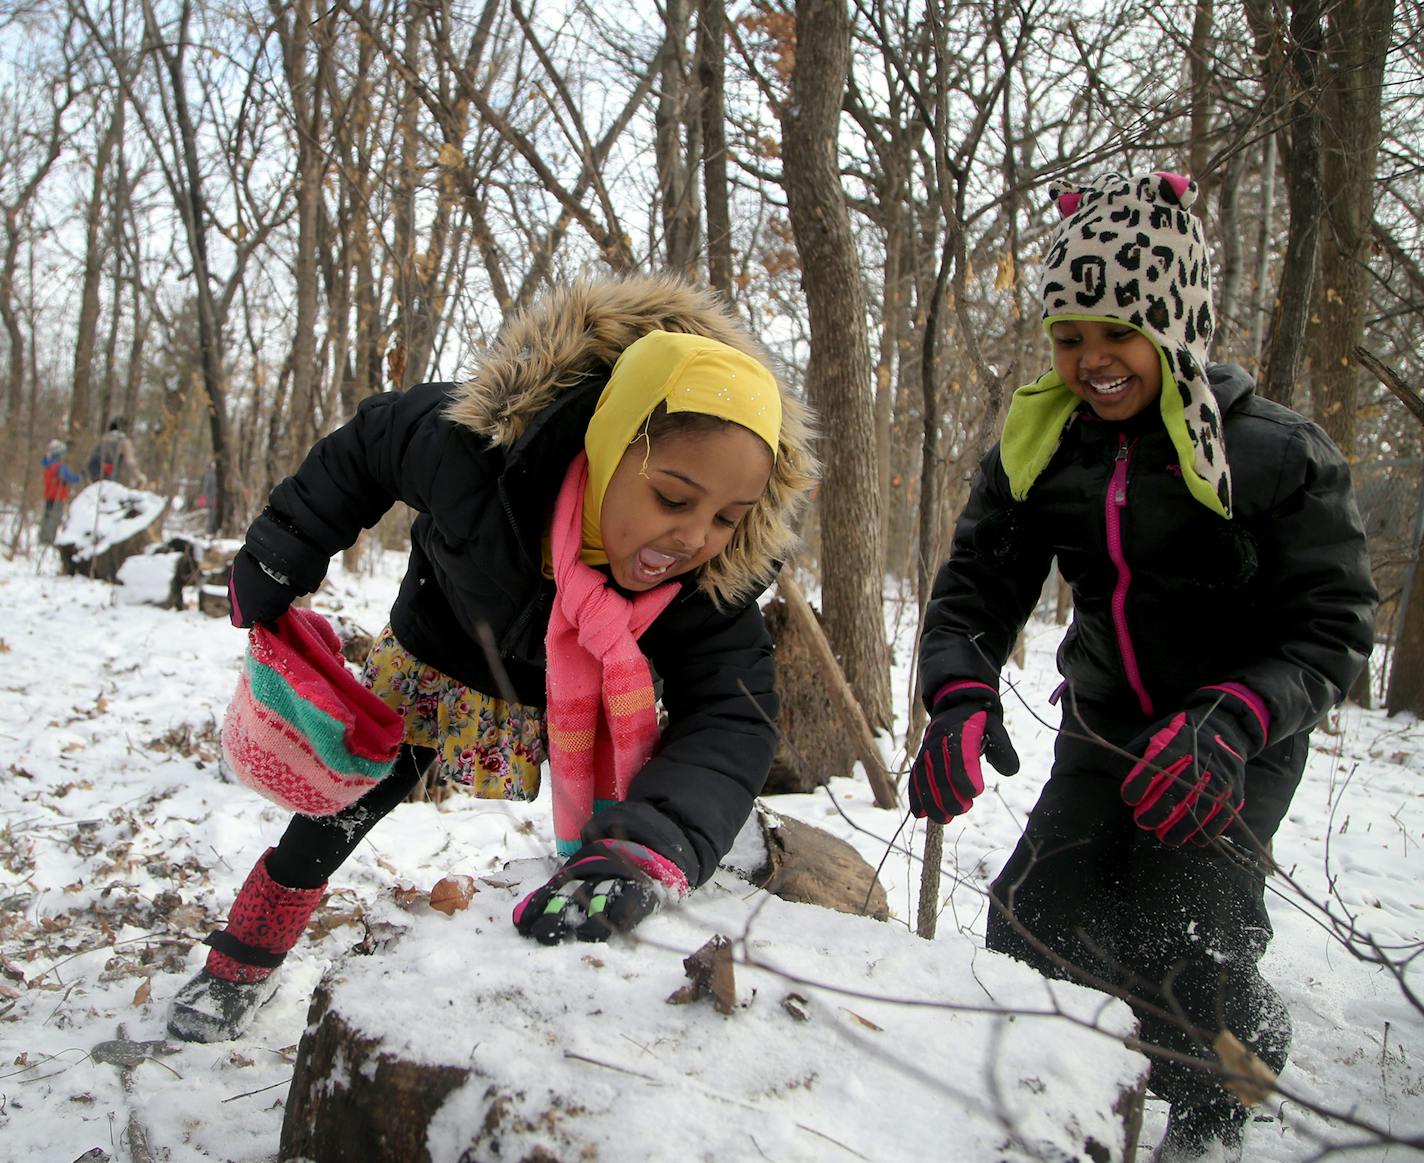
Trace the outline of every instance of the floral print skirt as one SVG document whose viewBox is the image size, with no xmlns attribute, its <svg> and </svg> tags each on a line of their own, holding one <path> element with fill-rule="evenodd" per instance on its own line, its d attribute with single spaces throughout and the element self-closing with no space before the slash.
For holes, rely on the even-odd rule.
<svg viewBox="0 0 1424 1163">
<path fill-rule="evenodd" d="M 540 769 L 547 757 L 547 730 L 543 709 L 508 702 L 473 690 L 428 666 L 403 649 L 388 625 L 373 645 L 364 665 L 361 682 L 401 716 L 405 723 L 404 742 L 437 751 L 432 780 L 466 784 L 477 797 L 489 799 L 533 800 L 540 788 Z"/>
</svg>

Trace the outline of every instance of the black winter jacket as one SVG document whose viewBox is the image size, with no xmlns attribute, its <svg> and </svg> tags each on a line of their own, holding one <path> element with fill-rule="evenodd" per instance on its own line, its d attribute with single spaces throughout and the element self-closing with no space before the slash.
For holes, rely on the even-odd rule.
<svg viewBox="0 0 1424 1163">
<path fill-rule="evenodd" d="M 1181 478 L 1177 454 L 1155 408 L 1124 424 L 1102 422 L 1084 405 L 1071 420 L 1051 461 L 1020 503 L 1013 500 L 996 445 L 985 458 L 956 528 L 951 555 L 937 576 L 920 647 L 926 705 L 949 680 L 967 678 L 994 684 L 1040 593 L 1054 556 L 1073 593 L 1074 614 L 1059 652 L 1059 667 L 1076 697 L 1150 719 L 1169 715 L 1198 687 L 1229 681 L 1246 684 L 1264 700 L 1271 714 L 1270 744 L 1308 730 L 1349 690 L 1371 648 L 1376 597 L 1345 460 L 1319 427 L 1291 410 L 1255 395 L 1251 378 L 1235 365 L 1212 365 L 1209 378 L 1221 408 L 1233 486 L 1234 519 L 1227 521 L 1192 498 Z"/>
<path fill-rule="evenodd" d="M 314 589 L 333 555 L 350 545 L 399 499 L 416 510 L 409 566 L 391 614 L 391 627 L 400 643 L 420 660 L 478 691 L 531 705 L 544 705 L 544 643 L 554 586 L 542 573 L 541 538 L 568 465 L 583 445 L 584 431 L 606 378 L 606 369 L 557 395 L 507 448 L 449 419 L 444 410 L 459 389 L 450 384 L 429 384 L 364 400 L 351 421 L 316 444 L 296 473 L 275 487 L 267 509 L 249 529 L 247 546 L 262 562 Z M 730 847 L 765 780 L 775 746 L 776 696 L 769 636 L 754 597 L 723 613 L 688 579 L 680 594 L 639 641 L 659 680 L 668 719 L 658 752 L 633 781 L 627 801 L 600 811 L 583 831 L 585 840 L 614 835 L 642 843 L 676 862 L 694 885 L 705 881 Z"/>
</svg>

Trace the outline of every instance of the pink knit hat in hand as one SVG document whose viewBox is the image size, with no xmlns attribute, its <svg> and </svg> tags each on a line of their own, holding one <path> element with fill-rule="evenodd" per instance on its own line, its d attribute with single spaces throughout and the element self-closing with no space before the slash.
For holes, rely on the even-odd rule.
<svg viewBox="0 0 1424 1163">
<path fill-rule="evenodd" d="M 403 719 L 346 669 L 338 636 L 323 615 L 295 607 L 281 617 L 273 630 L 257 625 L 251 629 L 242 675 L 224 720 L 221 736 L 224 757 L 239 781 L 291 811 L 314 816 L 332 815 L 352 803 L 391 772 L 403 734 Z"/>
</svg>

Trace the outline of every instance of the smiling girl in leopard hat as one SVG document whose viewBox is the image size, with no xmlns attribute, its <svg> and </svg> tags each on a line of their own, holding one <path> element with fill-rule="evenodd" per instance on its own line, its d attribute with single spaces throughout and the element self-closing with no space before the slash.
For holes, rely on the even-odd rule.
<svg viewBox="0 0 1424 1163">
<path fill-rule="evenodd" d="M 984 787 L 979 756 L 1007 775 L 1020 765 L 1003 724 L 998 677 L 1055 561 L 1072 591 L 1075 615 L 1059 651 L 1062 716 L 1052 771 L 1013 854 L 992 885 L 986 942 L 1055 976 L 1085 973 L 1123 988 L 1132 997 L 1144 1043 L 1209 1060 L 1217 1032 L 1227 1028 L 1277 1072 L 1285 1063 L 1291 1028 L 1284 1005 L 1256 968 L 1272 932 L 1263 899 L 1270 844 L 1301 777 L 1312 727 L 1349 690 L 1371 648 L 1376 600 L 1345 460 L 1316 424 L 1260 396 L 1241 367 L 1208 362 L 1213 323 L 1209 261 L 1190 179 L 1154 172 L 1051 189 L 1064 218 L 1052 236 L 1039 287 L 1054 367 L 1014 394 L 1001 441 L 985 457 L 930 599 L 921 646 L 921 676 L 931 720 L 910 777 L 913 813 L 943 822 L 968 810 Z M 1162 1056 L 1154 1059 L 1149 1086 L 1172 1107 L 1157 1159 L 1239 1158 L 1246 1111 L 1211 1072 Z"/>
</svg>

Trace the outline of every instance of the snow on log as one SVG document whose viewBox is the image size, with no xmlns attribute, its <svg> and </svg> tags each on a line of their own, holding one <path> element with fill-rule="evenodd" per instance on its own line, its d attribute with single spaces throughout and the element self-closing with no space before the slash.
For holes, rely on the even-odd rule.
<svg viewBox="0 0 1424 1163">
<path fill-rule="evenodd" d="M 120 567 L 129 557 L 142 552 L 161 539 L 161 520 L 167 504 L 164 498 L 155 494 L 125 487 L 110 481 L 100 481 L 90 485 L 75 496 L 55 540 L 66 575 L 83 575 L 110 582 L 116 581 Z"/>
<path fill-rule="evenodd" d="M 1135 1022 L 1123 1003 L 1066 982 L 1052 982 L 954 932 L 926 943 L 896 925 L 782 901 L 723 871 L 686 901 L 612 943 L 544 947 L 518 936 L 509 919 L 514 904 L 551 874 L 553 862 L 517 861 L 497 876 L 479 877 L 470 907 L 447 916 L 421 905 L 400 933 L 373 956 L 350 956 L 332 966 L 315 993 L 286 1106 L 279 1156 L 284 1160 L 455 1163 L 570 1160 L 888 1159 L 936 1141 L 952 1159 L 1120 1160 L 1132 1157 L 1147 1061 L 1123 1045 Z"/>
</svg>

